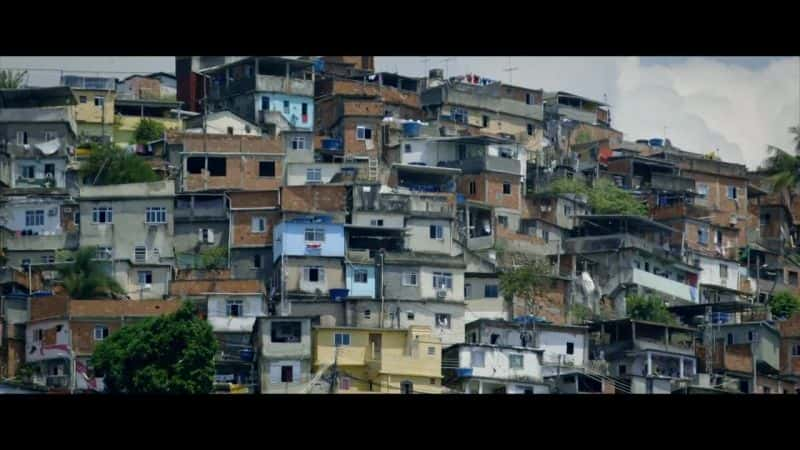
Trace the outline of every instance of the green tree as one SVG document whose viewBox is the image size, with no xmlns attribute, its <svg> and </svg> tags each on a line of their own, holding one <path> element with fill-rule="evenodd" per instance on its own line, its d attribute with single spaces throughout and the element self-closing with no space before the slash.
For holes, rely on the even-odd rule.
<svg viewBox="0 0 800 450">
<path fill-rule="evenodd" d="M 157 121 L 146 118 L 142 118 L 134 131 L 134 139 L 136 143 L 141 144 L 154 141 L 162 138 L 166 129 L 163 124 Z"/>
<path fill-rule="evenodd" d="M 645 296 L 637 295 L 630 295 L 626 297 L 626 307 L 628 315 L 631 319 L 655 322 L 671 325 L 677 324 L 677 320 L 667 309 L 661 298 L 649 295 Z"/>
<path fill-rule="evenodd" d="M 112 145 L 97 145 L 93 144 L 88 159 L 81 165 L 80 172 L 82 177 L 88 177 L 89 184 L 106 185 L 157 181 L 161 178 L 155 173 L 150 165 L 143 159 L 122 149 L 117 148 Z"/>
<path fill-rule="evenodd" d="M 516 297 L 522 300 L 524 303 L 526 314 L 535 314 L 537 311 L 537 302 L 544 294 L 551 281 L 551 277 L 553 273 L 553 268 L 548 262 L 543 259 L 535 259 L 522 266 L 506 271 L 500 274 L 500 288 L 506 298 L 512 298 Z"/>
<path fill-rule="evenodd" d="M 770 301 L 769 304 L 772 314 L 775 318 L 782 319 L 788 318 L 796 312 L 800 311 L 800 298 L 788 291 L 783 291 L 774 295 Z"/>
<path fill-rule="evenodd" d="M 767 148 L 770 155 L 762 165 L 762 169 L 768 174 L 774 190 L 778 191 L 787 188 L 792 189 L 800 186 L 800 152 L 796 155 L 792 155 L 776 147 L 771 146 Z"/>
<path fill-rule="evenodd" d="M 205 249 L 200 252 L 201 262 L 201 266 L 203 269 L 210 270 L 222 268 L 226 266 L 228 251 L 226 247 L 220 246 Z"/>
<path fill-rule="evenodd" d="M 27 75 L 27 71 L 16 71 L 9 69 L 0 69 L 0 89 L 16 89 L 21 88 L 24 82 Z"/>
<path fill-rule="evenodd" d="M 213 390 L 214 356 L 218 348 L 211 326 L 205 321 L 197 317 L 194 306 L 187 302 L 175 313 L 148 319 L 122 328 L 97 346 L 91 360 L 98 374 L 104 376 L 106 391 L 110 393 L 151 394 L 208 394 Z"/>
<path fill-rule="evenodd" d="M 96 260 L 96 247 L 83 247 L 71 254 L 71 264 L 60 266 L 59 271 L 63 286 L 72 298 L 83 299 L 106 298 L 111 297 L 115 294 L 120 295 L 126 293 L 119 283 L 104 270 L 103 263 Z"/>
<path fill-rule="evenodd" d="M 586 195 L 590 206 L 595 214 L 616 214 L 646 216 L 648 212 L 647 206 L 632 194 L 618 187 L 610 181 L 605 179 L 598 180 L 592 188 L 577 179 L 560 178 L 551 183 L 547 190 L 553 193 L 573 193 Z"/>
</svg>

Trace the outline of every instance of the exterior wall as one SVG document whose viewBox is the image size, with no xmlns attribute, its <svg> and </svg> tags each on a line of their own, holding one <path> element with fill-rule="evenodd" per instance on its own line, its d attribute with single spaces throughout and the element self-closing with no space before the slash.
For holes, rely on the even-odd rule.
<svg viewBox="0 0 800 450">
<path fill-rule="evenodd" d="M 345 288 L 344 273 L 342 266 L 342 260 L 338 258 L 323 258 L 307 257 L 305 258 L 292 258 L 288 260 L 286 273 L 287 277 L 287 284 L 286 288 L 288 292 L 302 292 L 314 294 L 318 288 L 323 294 L 327 294 L 330 289 L 340 289 Z M 324 280 L 317 282 L 312 282 L 304 280 L 304 272 L 303 267 L 319 266 L 324 268 Z"/>
<path fill-rule="evenodd" d="M 382 212 L 366 211 L 362 212 L 354 211 L 352 214 L 352 224 L 362 226 L 371 226 L 371 220 L 383 220 L 383 227 L 390 228 L 400 228 L 404 227 L 405 221 L 405 216 L 401 214 L 383 213 Z"/>
<path fill-rule="evenodd" d="M 348 297 L 364 297 L 375 298 L 376 287 L 375 266 L 373 265 L 350 264 L 346 264 L 346 287 L 349 291 Z M 356 283 L 354 277 L 354 270 L 365 270 L 367 273 L 367 279 L 365 283 Z"/>
<path fill-rule="evenodd" d="M 262 134 L 260 127 L 248 123 L 248 122 L 229 115 L 216 115 L 209 118 L 206 125 L 207 133 L 212 134 L 228 134 L 228 128 L 232 128 L 234 136 L 261 136 Z M 202 133 L 202 122 L 199 127 L 186 128 L 188 133 Z"/>
<path fill-rule="evenodd" d="M 318 185 L 314 186 L 305 186 L 283 187 L 281 190 L 281 206 L 284 211 L 302 212 L 306 212 L 318 214 L 322 211 L 329 212 L 341 212 L 346 209 L 347 198 L 346 193 L 347 191 L 345 186 L 331 186 Z"/>
<path fill-rule="evenodd" d="M 234 279 L 252 279 L 269 280 L 274 270 L 274 266 L 271 247 L 264 247 L 260 248 L 235 248 L 231 249 L 231 273 Z M 257 268 L 254 261 L 257 254 L 261 257 L 261 267 Z"/>
<path fill-rule="evenodd" d="M 11 188 L 43 187 L 45 182 L 48 178 L 45 177 L 45 166 L 50 164 L 54 165 L 54 174 L 52 187 L 59 188 L 66 188 L 66 177 L 65 172 L 67 161 L 66 157 L 58 157 L 52 158 L 42 157 L 44 158 L 31 159 L 15 158 L 11 170 L 10 184 Z M 34 180 L 22 178 L 23 166 L 34 166 Z"/>
<path fill-rule="evenodd" d="M 344 119 L 336 128 L 334 134 L 342 137 L 344 152 L 347 155 L 376 158 L 379 153 L 379 149 L 383 138 L 381 133 L 383 133 L 380 118 L 367 118 L 349 117 Z M 365 126 L 372 129 L 372 140 L 361 140 L 357 139 L 357 126 Z"/>
<path fill-rule="evenodd" d="M 733 345 L 745 345 L 748 349 L 748 356 L 750 343 L 748 336 L 748 330 L 758 334 L 759 339 L 756 349 L 758 360 L 765 361 L 776 369 L 780 368 L 779 358 L 780 348 L 780 340 L 777 333 L 768 332 L 764 327 L 756 325 L 749 326 L 743 325 L 737 326 L 721 326 L 718 332 L 721 338 L 725 339 L 727 344 L 728 335 L 733 335 Z M 752 372 L 752 367 L 750 367 L 743 372 Z M 728 345 L 729 349 L 732 346 Z"/>
<path fill-rule="evenodd" d="M 61 199 L 39 198 L 32 198 L 28 199 L 20 199 L 4 204 L 2 208 L 2 215 L 8 219 L 4 226 L 12 231 L 31 230 L 40 234 L 60 234 L 66 231 L 62 228 L 61 221 Z M 44 224 L 41 226 L 26 225 L 26 211 L 36 211 L 39 210 L 44 210 Z"/>
<path fill-rule="evenodd" d="M 432 335 L 441 340 L 444 345 L 463 343 L 465 338 L 464 329 L 465 305 L 461 302 L 435 301 L 417 301 L 401 299 L 397 300 L 388 299 L 384 301 L 383 328 L 406 329 L 413 326 L 427 326 L 433 330 Z M 380 301 L 372 301 L 359 300 L 347 302 L 349 326 L 377 328 L 380 326 Z M 450 328 L 444 327 L 439 325 L 436 320 L 436 314 L 450 314 Z"/>
<path fill-rule="evenodd" d="M 406 240 L 406 248 L 412 251 L 417 251 L 429 253 L 440 253 L 454 256 L 458 254 L 460 250 L 453 244 L 452 221 L 448 220 L 427 219 L 417 218 L 407 218 L 406 222 L 406 226 L 409 230 Z M 441 225 L 442 229 L 442 239 L 430 239 L 430 225 Z"/>
<path fill-rule="evenodd" d="M 114 116 L 116 93 L 113 91 L 95 90 L 73 89 L 77 104 L 75 107 L 75 115 L 76 121 L 99 124 L 103 122 L 108 126 L 114 125 Z M 94 102 L 96 97 L 104 97 L 105 109 L 105 116 L 103 116 L 103 108 L 100 106 L 95 106 Z M 81 103 L 80 98 L 84 96 L 87 97 L 86 103 Z M 106 131 L 110 132 L 110 128 Z"/>
<path fill-rule="evenodd" d="M 137 265 L 133 265 L 126 261 L 122 260 L 121 261 L 107 262 L 106 263 L 114 277 L 123 288 L 128 296 L 132 299 L 137 300 L 160 299 L 169 294 L 169 282 L 171 279 L 172 271 L 170 266 L 159 266 L 143 264 Z M 139 271 L 148 271 L 152 272 L 152 282 L 149 289 L 139 283 L 138 274 Z"/>
<path fill-rule="evenodd" d="M 279 189 L 282 183 L 283 163 L 281 157 L 269 155 L 237 155 L 223 156 L 215 155 L 209 157 L 224 157 L 226 161 L 225 176 L 211 176 L 205 168 L 201 169 L 201 173 L 193 174 L 188 172 L 188 158 L 205 158 L 202 154 L 183 155 L 183 173 L 184 191 L 189 192 L 219 189 L 261 190 L 266 191 Z M 259 176 L 259 166 L 262 161 L 274 161 L 274 176 Z"/>
<path fill-rule="evenodd" d="M 468 297 L 465 295 L 466 306 L 465 313 L 465 323 L 469 323 L 482 318 L 507 320 L 511 319 L 509 306 L 499 291 L 499 280 L 496 278 L 472 278 L 465 275 L 465 292 L 466 290 L 466 284 L 470 285 Z M 498 286 L 498 293 L 497 297 L 492 298 L 484 297 L 486 292 L 485 288 L 488 284 Z"/>
<path fill-rule="evenodd" d="M 334 257 L 344 257 L 344 251 L 345 247 L 344 238 L 344 227 L 340 224 L 286 222 L 282 222 L 275 227 L 273 241 L 275 244 L 273 257 L 276 261 L 283 251 L 289 256 L 311 256 Z M 324 229 L 325 240 L 321 244 L 320 249 L 311 249 L 306 246 L 305 235 L 305 230 L 308 228 Z"/>
<path fill-rule="evenodd" d="M 214 247 L 224 247 L 228 245 L 228 225 L 227 221 L 209 221 L 196 221 L 188 222 L 176 221 L 174 228 L 173 244 L 176 260 L 176 264 L 180 267 L 192 266 L 201 264 L 200 255 L 203 250 Z M 199 237 L 200 233 L 199 229 L 211 229 L 214 235 L 214 243 L 212 244 L 201 242 Z"/>
<path fill-rule="evenodd" d="M 117 85 L 117 94 L 122 98 L 147 99 L 161 99 L 161 84 L 158 79 L 148 78 L 140 76 L 134 76 Z"/>
<path fill-rule="evenodd" d="M 122 146 L 135 143 L 134 134 L 137 127 L 142 119 L 140 116 L 135 116 L 117 115 L 113 131 L 115 145 Z M 160 123 L 169 131 L 179 131 L 183 129 L 183 121 L 176 118 L 164 117 L 145 117 L 148 119 Z M 209 133 L 212 133 L 211 129 L 209 124 Z"/>
<path fill-rule="evenodd" d="M 702 271 L 699 277 L 699 284 L 711 284 L 726 287 L 732 289 L 739 289 L 739 266 L 736 262 L 720 259 L 711 258 L 700 255 L 692 255 L 692 259 L 699 259 Z M 720 277 L 722 264 L 727 268 L 727 276 L 724 280 Z"/>
<path fill-rule="evenodd" d="M 588 345 L 585 330 L 568 331 L 567 329 L 559 330 L 550 330 L 545 328 L 539 331 L 538 340 L 538 348 L 545 349 L 544 358 L 544 363 L 548 365 L 559 362 L 559 357 L 561 357 L 561 363 L 569 366 L 582 367 L 588 359 Z M 545 376 L 555 375 L 556 370 L 552 367 L 547 367 Z M 573 343 L 573 353 L 568 355 L 567 351 L 567 343 Z"/>
<path fill-rule="evenodd" d="M 699 206 L 705 206 L 711 208 L 711 221 L 716 224 L 729 226 L 731 222 L 731 215 L 735 214 L 738 218 L 736 228 L 739 229 L 739 242 L 744 242 L 746 235 L 744 224 L 747 220 L 748 212 L 747 201 L 747 183 L 746 179 L 715 175 L 687 170 L 682 170 L 682 176 L 694 179 L 698 190 L 700 189 L 700 184 L 708 185 L 708 194 L 706 199 L 696 198 L 695 203 Z M 737 190 L 737 200 L 728 199 L 727 194 L 728 186 L 735 186 Z"/>
<path fill-rule="evenodd" d="M 220 293 L 208 296 L 208 321 L 215 333 L 251 333 L 257 317 L 262 317 L 266 316 L 266 311 L 264 299 L 261 294 L 254 295 L 250 294 L 228 294 Z M 241 300 L 243 308 L 241 316 L 237 317 L 228 316 L 226 305 L 228 300 Z"/>
<path fill-rule="evenodd" d="M 740 245 L 744 245 L 744 241 L 739 240 L 740 236 L 740 232 L 726 228 L 721 228 L 714 225 L 707 225 L 692 221 L 684 221 L 683 223 L 677 222 L 669 225 L 679 230 L 683 230 L 685 237 L 685 243 L 688 248 L 711 253 L 730 258 Z M 698 230 L 703 229 L 708 231 L 708 241 L 705 245 L 699 242 Z M 681 236 L 676 233 L 672 242 L 673 246 L 679 247 Z M 717 231 L 722 231 L 722 242 L 717 242 Z"/>
<path fill-rule="evenodd" d="M 314 124 L 314 100 L 312 97 L 288 95 L 271 92 L 260 92 L 254 95 L 254 109 L 259 116 L 264 101 L 268 102 L 268 111 L 279 111 L 283 118 L 297 128 L 311 130 Z M 302 116 L 302 104 L 306 104 L 307 114 Z M 288 113 L 285 107 L 288 102 Z"/>
<path fill-rule="evenodd" d="M 472 368 L 472 377 L 485 377 L 509 380 L 542 381 L 542 372 L 541 353 L 521 348 L 511 348 L 487 345 L 474 346 L 466 344 L 459 346 L 459 367 L 466 368 Z M 523 368 L 510 368 L 510 355 L 522 355 L 523 363 Z M 476 365 L 473 356 L 477 353 L 483 353 L 484 363 L 482 367 Z"/>
<path fill-rule="evenodd" d="M 240 210 L 231 212 L 232 247 L 256 247 L 271 246 L 273 242 L 273 234 L 274 228 L 280 219 L 280 213 L 276 211 L 270 211 L 256 210 L 252 211 Z M 254 232 L 252 226 L 252 220 L 257 217 L 261 217 L 265 218 L 265 230 L 262 232 Z"/>
<path fill-rule="evenodd" d="M 330 183 L 332 178 L 341 171 L 342 165 L 338 163 L 291 163 L 287 165 L 286 186 L 294 186 L 310 184 Z M 317 182 L 307 182 L 307 169 L 316 168 L 320 169 L 321 181 Z"/>
</svg>

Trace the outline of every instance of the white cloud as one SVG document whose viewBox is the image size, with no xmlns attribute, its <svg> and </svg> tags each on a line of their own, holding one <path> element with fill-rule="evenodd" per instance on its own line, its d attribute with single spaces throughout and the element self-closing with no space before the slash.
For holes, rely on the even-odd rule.
<svg viewBox="0 0 800 450">
<path fill-rule="evenodd" d="M 667 137 L 677 146 L 686 150 L 705 153 L 717 149 L 724 160 L 747 164 L 752 170 L 765 158 L 768 144 L 788 149 L 792 146 L 788 126 L 800 123 L 800 58 L 753 59 L 749 65 L 744 59 L 708 58 L 661 58 L 644 62 L 641 58 L 579 57 L 513 57 L 510 65 L 519 69 L 512 73 L 514 84 L 549 90 L 564 90 L 602 100 L 605 93 L 612 108 L 613 126 L 625 133 L 626 140 L 663 136 L 665 125 Z M 460 57 L 448 63 L 450 75 L 472 72 L 507 81 L 509 61 L 504 57 Z M 419 76 L 426 72 L 422 57 L 378 57 L 378 69 Z M 429 60 L 428 67 L 444 67 L 443 56 Z"/>
</svg>

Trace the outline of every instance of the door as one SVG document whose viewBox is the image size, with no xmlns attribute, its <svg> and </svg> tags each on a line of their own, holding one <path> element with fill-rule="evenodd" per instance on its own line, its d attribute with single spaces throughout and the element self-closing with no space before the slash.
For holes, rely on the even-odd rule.
<svg viewBox="0 0 800 450">
<path fill-rule="evenodd" d="M 288 383 L 293 382 L 293 366 L 289 365 L 290 366 L 282 366 L 281 369 L 281 382 Z"/>
<path fill-rule="evenodd" d="M 382 338 L 381 334 L 372 334 L 372 332 L 369 336 L 369 342 L 373 357 L 373 359 L 379 360 L 381 357 L 381 338 Z"/>
</svg>

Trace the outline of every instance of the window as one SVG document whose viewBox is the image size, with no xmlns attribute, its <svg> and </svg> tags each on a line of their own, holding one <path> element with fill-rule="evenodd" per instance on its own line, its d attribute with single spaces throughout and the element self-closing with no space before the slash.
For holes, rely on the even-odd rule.
<svg viewBox="0 0 800 450">
<path fill-rule="evenodd" d="M 525 100 L 526 104 L 530 105 L 534 104 L 534 99 L 531 93 L 526 93 L 525 96 Z"/>
<path fill-rule="evenodd" d="M 226 300 L 226 316 L 231 317 L 241 317 L 243 314 L 243 300 Z"/>
<path fill-rule="evenodd" d="M 619 375 L 623 375 L 627 373 L 626 369 L 626 365 L 619 365 L 618 368 L 618 373 Z"/>
<path fill-rule="evenodd" d="M 138 279 L 139 285 L 145 285 L 152 284 L 152 271 L 140 271 L 136 274 L 138 275 Z"/>
<path fill-rule="evenodd" d="M 350 344 L 350 334 L 346 333 L 335 333 L 334 336 L 334 345 L 337 347 L 345 346 L 349 346 Z"/>
<path fill-rule="evenodd" d="M 266 230 L 266 217 L 251 217 L 251 233 L 264 233 Z"/>
<path fill-rule="evenodd" d="M 367 284 L 368 274 L 367 270 L 363 269 L 355 269 L 354 272 L 354 283 Z"/>
<path fill-rule="evenodd" d="M 213 177 L 222 176 L 226 176 L 226 159 L 221 157 L 207 157 L 208 170 L 209 176 L 215 176 Z"/>
<path fill-rule="evenodd" d="M 509 365 L 511 369 L 523 369 L 523 356 L 519 354 L 512 354 L 510 355 L 509 356 Z"/>
<path fill-rule="evenodd" d="M 703 183 L 697 183 L 697 189 L 698 197 L 702 199 L 707 198 L 708 192 L 708 185 Z"/>
<path fill-rule="evenodd" d="M 472 195 L 476 194 L 476 182 L 474 181 L 470 181 L 469 183 L 468 190 L 470 195 Z"/>
<path fill-rule="evenodd" d="M 283 113 L 286 114 L 290 114 L 290 103 L 288 100 L 284 100 L 283 103 Z"/>
<path fill-rule="evenodd" d="M 441 240 L 443 239 L 443 229 L 442 225 L 430 225 L 429 228 L 429 235 L 430 239 Z"/>
<path fill-rule="evenodd" d="M 452 117 L 454 122 L 461 123 L 465 124 L 468 123 L 468 114 L 467 110 L 460 108 L 452 108 Z"/>
<path fill-rule="evenodd" d="M 699 244 L 703 245 L 707 245 L 708 243 L 709 232 L 707 228 L 698 228 L 698 240 Z"/>
<path fill-rule="evenodd" d="M 497 298 L 498 296 L 498 286 L 496 285 L 485 285 L 485 291 L 484 296 L 487 298 Z"/>
<path fill-rule="evenodd" d="M 94 105 L 100 107 L 102 107 L 104 104 L 104 97 L 102 96 L 98 96 L 94 97 Z"/>
<path fill-rule="evenodd" d="M 53 140 L 57 138 L 57 134 L 55 132 L 51 131 L 44 131 L 44 140 L 45 142 Z"/>
<path fill-rule="evenodd" d="M 187 159 L 187 172 L 191 174 L 201 174 L 205 166 L 205 158 L 199 157 L 191 157 Z"/>
<path fill-rule="evenodd" d="M 383 219 L 371 219 L 370 224 L 372 226 L 383 226 L 384 224 L 384 223 Z"/>
<path fill-rule="evenodd" d="M 792 357 L 800 357 L 800 344 L 793 344 L 792 347 Z"/>
<path fill-rule="evenodd" d="M 356 131 L 356 139 L 358 140 L 367 141 L 372 140 L 372 129 L 364 126 L 357 126 Z"/>
<path fill-rule="evenodd" d="M 147 253 L 146 246 L 142 245 L 138 245 L 134 247 L 134 261 L 137 262 L 143 262 L 145 261 L 147 257 Z"/>
<path fill-rule="evenodd" d="M 413 394 L 413 383 L 409 381 L 403 381 L 401 384 L 401 394 Z"/>
<path fill-rule="evenodd" d="M 404 144 L 404 153 L 410 153 L 412 152 L 412 148 L 411 144 Z"/>
<path fill-rule="evenodd" d="M 527 124 L 527 134 L 531 136 L 534 134 L 534 128 L 532 124 Z"/>
<path fill-rule="evenodd" d="M 510 195 L 511 193 L 511 183 L 507 182 L 504 182 L 503 185 L 503 194 L 506 195 Z"/>
<path fill-rule="evenodd" d="M 25 222 L 26 226 L 44 226 L 44 210 L 35 210 L 31 211 L 25 211 Z"/>
<path fill-rule="evenodd" d="M 451 327 L 451 315 L 449 314 L 438 313 L 435 315 L 436 325 L 437 328 L 450 329 Z"/>
<path fill-rule="evenodd" d="M 493 345 L 498 345 L 498 343 L 500 336 L 501 335 L 493 333 L 490 337 L 490 343 Z"/>
<path fill-rule="evenodd" d="M 293 381 L 293 366 L 289 365 L 287 366 L 281 366 L 281 382 L 286 383 L 294 382 Z"/>
<path fill-rule="evenodd" d="M 760 217 L 760 226 L 763 227 L 768 227 L 770 220 L 771 219 L 770 214 L 761 214 Z"/>
<path fill-rule="evenodd" d="M 112 212 L 113 212 L 111 207 L 99 207 L 93 208 L 92 219 L 92 223 L 112 223 Z"/>
<path fill-rule="evenodd" d="M 549 242 L 549 231 L 545 230 L 543 230 L 542 233 L 542 238 L 545 242 Z"/>
<path fill-rule="evenodd" d="M 574 353 L 574 343 L 572 342 L 567 342 L 566 345 L 566 354 L 569 355 L 573 355 Z"/>
<path fill-rule="evenodd" d="M 270 101 L 270 98 L 267 96 L 262 96 L 261 99 L 261 109 L 265 111 L 269 111 L 270 107 L 269 105 Z"/>
<path fill-rule="evenodd" d="M 316 183 L 321 182 L 321 169 L 319 168 L 307 168 L 306 173 L 306 181 L 308 182 L 312 182 Z"/>
<path fill-rule="evenodd" d="M 464 288 L 464 297 L 468 299 L 469 298 L 471 297 L 471 284 L 469 283 L 465 283 Z"/>
<path fill-rule="evenodd" d="M 570 205 L 566 204 L 563 205 L 564 215 L 568 217 L 572 216 L 572 208 Z"/>
<path fill-rule="evenodd" d="M 108 337 L 109 333 L 108 327 L 103 325 L 97 325 L 94 329 L 94 340 L 97 341 L 101 341 Z"/>
<path fill-rule="evenodd" d="M 34 179 L 35 177 L 35 166 L 23 166 L 21 167 L 22 171 L 22 178 L 27 179 Z"/>
<path fill-rule="evenodd" d="M 452 290 L 452 273 L 434 272 L 433 275 L 433 289 L 441 289 Z"/>
<path fill-rule="evenodd" d="M 508 218 L 509 217 L 500 215 L 498 216 L 497 217 L 498 223 L 504 227 L 504 228 L 508 228 Z"/>
<path fill-rule="evenodd" d="M 485 115 L 483 115 L 482 118 L 482 125 L 484 128 L 489 126 L 489 116 Z"/>
<path fill-rule="evenodd" d="M 253 255 L 253 268 L 258 269 L 260 269 L 262 264 L 262 260 L 261 255 Z"/>
<path fill-rule="evenodd" d="M 403 273 L 402 284 L 405 286 L 417 286 L 417 283 L 418 275 L 416 271 L 411 271 L 409 272 L 405 272 Z"/>
<path fill-rule="evenodd" d="M 275 161 L 259 161 L 259 177 L 275 177 Z"/>
<path fill-rule="evenodd" d="M 370 319 L 371 317 L 371 310 L 367 309 L 365 309 L 363 314 L 365 319 Z"/>
<path fill-rule="evenodd" d="M 414 312 L 407 312 L 407 320 L 411 320 L 410 321 L 415 319 L 415 315 Z"/>
<path fill-rule="evenodd" d="M 749 342 L 753 342 L 754 340 L 754 334 L 752 330 L 751 330 L 747 332 L 748 343 Z"/>
<path fill-rule="evenodd" d="M 736 186 L 727 186 L 727 197 L 730 199 L 737 199 L 737 191 Z"/>
<path fill-rule="evenodd" d="M 27 258 L 23 259 L 22 258 L 21 265 L 24 267 L 26 267 L 30 265 L 31 264 L 31 260 Z"/>
<path fill-rule="evenodd" d="M 232 127 L 227 127 L 227 134 L 229 135 L 233 135 L 234 133 L 234 128 Z"/>
<path fill-rule="evenodd" d="M 325 282 L 324 272 L 324 268 L 317 266 L 310 267 L 304 267 L 304 280 L 307 282 L 317 283 L 318 282 Z"/>
<path fill-rule="evenodd" d="M 203 229 L 199 229 L 200 239 L 201 242 L 206 243 L 214 243 L 214 233 L 212 229 L 202 228 Z"/>
<path fill-rule="evenodd" d="M 650 270 L 650 264 L 649 262 L 645 262 L 644 266 L 645 268 L 643 269 L 647 272 L 651 271 Z"/>
<path fill-rule="evenodd" d="M 112 247 L 97 247 L 96 250 L 96 256 L 95 254 L 96 259 L 105 260 L 109 260 L 111 259 L 113 254 L 112 251 Z"/>
<path fill-rule="evenodd" d="M 483 368 L 485 365 L 484 351 L 471 351 L 471 367 L 476 368 Z"/>
<path fill-rule="evenodd" d="M 458 159 L 465 159 L 467 158 L 466 153 L 467 147 L 466 149 L 466 144 L 462 143 L 458 143 L 457 146 L 457 155 Z"/>
<path fill-rule="evenodd" d="M 81 104 L 85 104 L 89 101 L 88 100 L 87 96 L 79 96 L 79 101 Z"/>
<path fill-rule="evenodd" d="M 52 255 L 46 255 L 41 257 L 41 262 L 44 264 L 51 264 L 55 262 L 55 257 Z"/>
<path fill-rule="evenodd" d="M 46 179 L 47 178 L 53 178 L 55 175 L 55 164 L 45 164 L 44 171 Z"/>
<path fill-rule="evenodd" d="M 303 123 L 309 122 L 308 121 L 308 104 L 306 103 L 301 103 L 301 118 Z"/>
<path fill-rule="evenodd" d="M 432 346 L 429 346 L 428 349 L 428 355 L 431 356 L 435 356 L 436 354 L 436 348 Z"/>
<path fill-rule="evenodd" d="M 305 242 L 325 242 L 325 234 L 324 229 L 318 228 L 306 228 L 305 231 Z"/>
<path fill-rule="evenodd" d="M 728 275 L 728 269 L 727 265 L 723 264 L 719 264 L 720 276 L 721 279 L 727 279 Z"/>
<path fill-rule="evenodd" d="M 276 343 L 297 343 L 301 342 L 301 330 L 302 332 L 301 322 L 297 321 L 280 321 L 278 322 L 272 322 L 271 327 L 271 342 Z"/>
<path fill-rule="evenodd" d="M 793 285 L 797 286 L 798 284 L 798 272 L 794 271 L 789 271 L 788 274 L 788 284 Z"/>
<path fill-rule="evenodd" d="M 166 215 L 166 207 L 146 207 L 146 223 L 151 224 L 162 224 L 167 222 Z"/>
<path fill-rule="evenodd" d="M 18 131 L 16 135 L 17 144 L 20 145 L 27 145 L 28 143 L 28 133 L 25 131 Z"/>
<path fill-rule="evenodd" d="M 291 149 L 294 150 L 304 150 L 305 148 L 305 137 L 301 136 L 296 136 L 292 138 L 291 145 Z"/>
</svg>

